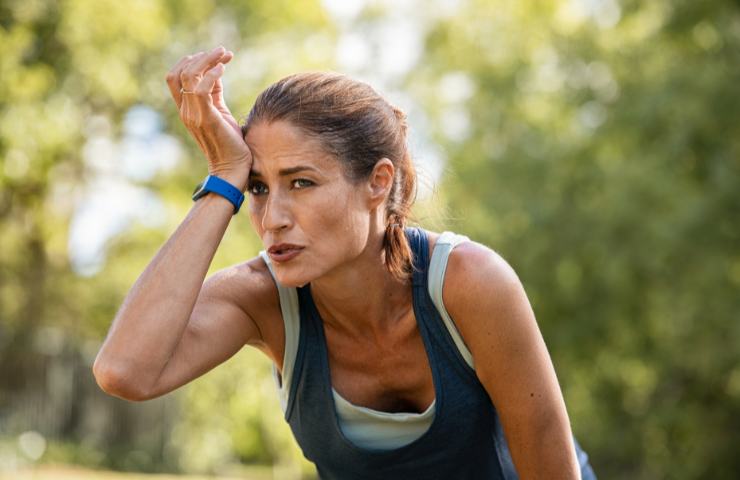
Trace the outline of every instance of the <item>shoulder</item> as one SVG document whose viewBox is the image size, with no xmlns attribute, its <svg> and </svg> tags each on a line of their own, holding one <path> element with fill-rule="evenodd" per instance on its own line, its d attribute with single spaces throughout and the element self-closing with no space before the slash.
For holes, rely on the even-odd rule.
<svg viewBox="0 0 740 480">
<path fill-rule="evenodd" d="M 489 291 L 494 287 L 509 288 L 513 285 L 521 285 L 517 274 L 508 262 L 496 251 L 480 243 L 473 241 L 466 241 L 456 246 L 449 255 L 445 277 L 444 299 L 446 306 L 448 298 L 454 304 L 456 300 L 464 300 L 473 294 L 482 290 Z"/>
<path fill-rule="evenodd" d="M 518 301 L 523 293 L 523 288 L 517 274 L 511 266 L 499 253 L 485 245 L 474 241 L 464 241 L 453 248 L 449 254 L 444 278 L 442 296 L 445 307 L 456 323 L 471 323 L 466 319 L 481 313 L 479 308 L 483 307 L 489 310 L 495 307 L 506 308 L 506 301 Z M 441 234 L 426 230 L 429 241 L 429 251 L 433 252 L 434 247 Z M 465 330 L 464 326 L 457 325 L 460 330 Z"/>
<path fill-rule="evenodd" d="M 268 346 L 274 343 L 274 330 L 282 325 L 275 320 L 281 318 L 279 298 L 277 287 L 269 270 L 263 259 L 258 255 L 251 259 L 216 271 L 204 283 L 203 292 L 208 295 L 219 296 L 224 300 L 238 307 L 248 315 L 256 325 L 260 332 L 263 342 Z"/>
<path fill-rule="evenodd" d="M 490 248 L 474 241 L 461 243 L 453 249 L 449 256 L 442 295 L 445 307 L 452 318 L 476 361 L 476 365 L 480 365 L 481 356 L 487 355 L 491 346 L 491 341 L 508 342 L 507 337 L 518 335 L 522 329 L 531 330 L 533 320 L 529 303 L 518 275 L 508 262 L 497 252 Z"/>
<path fill-rule="evenodd" d="M 271 301 L 277 294 L 277 289 L 267 266 L 259 255 L 250 260 L 218 270 L 208 277 L 204 285 L 211 291 L 217 291 L 221 294 L 231 299 L 236 303 L 245 304 L 247 313 L 253 313 L 252 310 L 256 310 L 255 306 Z"/>
</svg>

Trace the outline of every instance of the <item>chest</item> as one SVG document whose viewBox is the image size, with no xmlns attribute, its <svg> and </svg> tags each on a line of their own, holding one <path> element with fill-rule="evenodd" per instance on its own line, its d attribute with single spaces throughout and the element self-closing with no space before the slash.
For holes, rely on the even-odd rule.
<svg viewBox="0 0 740 480">
<path fill-rule="evenodd" d="M 351 338 L 325 327 L 326 346 L 332 386 L 340 395 L 353 404 L 385 412 L 405 412 L 420 413 L 426 410 L 435 398 L 433 378 L 426 349 L 413 313 L 411 311 L 389 334 L 380 338 Z"/>
</svg>

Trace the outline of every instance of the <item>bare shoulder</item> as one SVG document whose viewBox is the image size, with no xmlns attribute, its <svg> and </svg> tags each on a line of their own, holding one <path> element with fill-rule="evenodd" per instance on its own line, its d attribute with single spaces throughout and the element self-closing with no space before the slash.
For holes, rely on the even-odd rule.
<svg viewBox="0 0 740 480">
<path fill-rule="evenodd" d="M 447 309 L 463 306 L 483 290 L 488 291 L 492 288 L 501 287 L 508 287 L 520 285 L 519 279 L 513 268 L 499 253 L 485 245 L 474 241 L 468 241 L 459 244 L 451 251 L 448 258 L 443 289 L 443 300 Z M 429 251 L 432 252 L 441 233 L 427 231 L 429 243 Z"/>
<path fill-rule="evenodd" d="M 497 252 L 489 247 L 474 241 L 468 241 L 458 245 L 451 251 L 448 260 L 443 297 L 446 306 L 453 305 L 456 300 L 463 300 L 473 294 L 472 289 L 478 292 L 482 289 L 489 291 L 498 287 L 509 287 L 520 284 L 518 276 L 509 263 Z"/>
<path fill-rule="evenodd" d="M 250 260 L 221 269 L 215 272 L 206 280 L 205 284 L 211 292 L 216 293 L 229 299 L 234 303 L 240 306 L 254 319 L 259 317 L 261 311 L 260 307 L 270 303 L 277 298 L 277 289 L 266 264 L 260 257 L 256 256 Z"/>
<path fill-rule="evenodd" d="M 521 321 L 521 315 L 513 315 L 514 312 L 521 312 L 529 309 L 529 304 L 518 276 L 509 263 L 496 251 L 478 242 L 471 241 L 458 244 L 450 254 L 446 271 L 442 295 L 445 307 L 451 316 L 477 363 L 483 346 L 480 342 L 490 340 L 493 331 L 497 339 L 503 339 L 503 331 L 512 328 L 511 322 Z"/>
<path fill-rule="evenodd" d="M 252 344 L 272 357 L 279 335 L 282 324 L 278 290 L 270 272 L 264 261 L 259 255 L 250 260 L 218 270 L 209 277 L 204 284 L 204 294 L 217 295 L 244 311 L 255 324 L 260 332 L 261 341 Z"/>
</svg>

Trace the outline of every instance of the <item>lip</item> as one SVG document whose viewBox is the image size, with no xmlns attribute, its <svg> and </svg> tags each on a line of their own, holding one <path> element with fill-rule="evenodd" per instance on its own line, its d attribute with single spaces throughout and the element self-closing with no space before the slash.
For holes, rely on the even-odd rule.
<svg viewBox="0 0 740 480">
<path fill-rule="evenodd" d="M 301 253 L 304 247 L 298 245 L 282 243 L 283 244 L 272 245 L 267 251 L 268 254 L 273 261 L 280 262 L 286 262 L 294 258 Z"/>
</svg>

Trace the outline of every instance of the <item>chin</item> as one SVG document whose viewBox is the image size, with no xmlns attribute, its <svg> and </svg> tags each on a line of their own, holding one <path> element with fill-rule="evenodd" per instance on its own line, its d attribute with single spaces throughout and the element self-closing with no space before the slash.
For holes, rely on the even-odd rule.
<svg viewBox="0 0 740 480">
<path fill-rule="evenodd" d="M 292 264 L 289 262 L 281 265 L 279 263 L 274 270 L 276 278 L 280 284 L 286 287 L 297 288 L 303 287 L 321 277 L 331 270 L 330 266 L 324 263 L 318 264 L 307 261 L 308 265 L 304 264 Z"/>
<path fill-rule="evenodd" d="M 299 288 L 304 286 L 308 284 L 312 279 L 306 277 L 302 275 L 298 276 L 286 275 L 276 272 L 276 276 L 279 283 L 283 286 L 291 288 Z"/>
<path fill-rule="evenodd" d="M 308 284 L 309 282 L 300 283 L 290 282 L 284 282 L 280 281 L 279 283 L 283 286 L 285 287 L 292 288 L 301 288 Z"/>
</svg>

